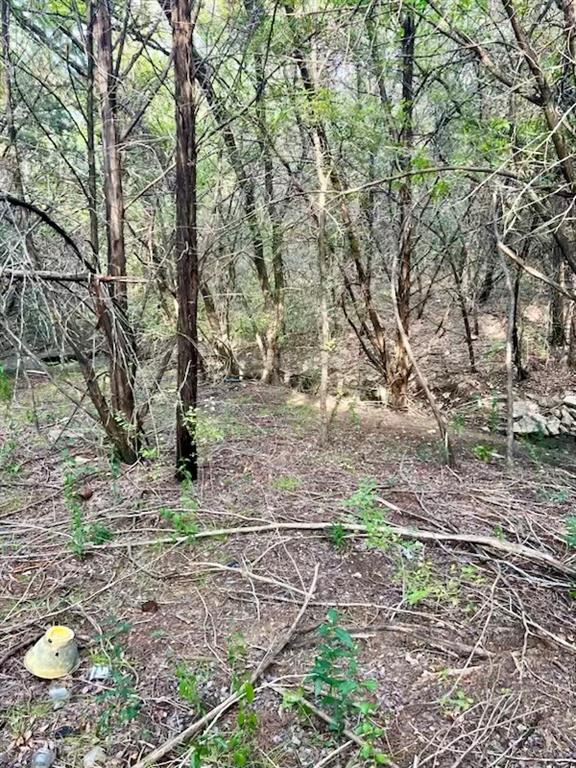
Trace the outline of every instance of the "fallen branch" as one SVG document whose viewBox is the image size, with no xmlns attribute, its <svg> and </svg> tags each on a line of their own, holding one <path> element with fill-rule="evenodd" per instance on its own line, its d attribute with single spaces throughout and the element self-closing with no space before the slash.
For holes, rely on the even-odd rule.
<svg viewBox="0 0 576 768">
<path fill-rule="evenodd" d="M 10 278 L 16 280 L 31 280 L 61 282 L 88 283 L 93 281 L 106 282 L 139 283 L 146 283 L 147 281 L 143 278 L 118 275 L 98 274 L 93 272 L 65 273 L 43 270 L 28 270 L 8 268 L 0 268 L 0 277 Z"/>
<path fill-rule="evenodd" d="M 233 706 L 245 696 L 245 690 L 243 686 L 239 691 L 232 694 L 201 718 L 190 725 L 180 733 L 170 738 L 136 763 L 132 768 L 143 768 L 154 764 L 173 749 L 199 733 L 208 725 Z M 272 664 L 289 642 L 315 593 L 318 577 L 319 566 L 316 565 L 310 587 L 296 617 L 286 632 L 270 648 L 250 676 L 249 681 L 252 686 Z"/>
<path fill-rule="evenodd" d="M 571 579 L 576 578 L 576 567 L 571 567 L 547 552 L 535 549 L 513 542 L 486 535 L 469 533 L 437 532 L 385 524 L 385 531 L 393 536 L 420 541 L 453 542 L 485 547 L 495 551 L 523 558 L 549 568 Z M 182 543 L 209 538 L 243 534 L 275 532 L 290 530 L 295 531 L 328 531 L 336 524 L 346 531 L 357 534 L 367 534 L 367 527 L 359 523 L 349 523 L 336 520 L 329 522 L 322 521 L 309 523 L 301 522 L 289 522 L 204 530 L 184 537 L 169 537 L 127 542 L 110 542 L 105 544 L 87 546 L 87 551 L 138 546 L 150 546 L 163 543 Z"/>
</svg>

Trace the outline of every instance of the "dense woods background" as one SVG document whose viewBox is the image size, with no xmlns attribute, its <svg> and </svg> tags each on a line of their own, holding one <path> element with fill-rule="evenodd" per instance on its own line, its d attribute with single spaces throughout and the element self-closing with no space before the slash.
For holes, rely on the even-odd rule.
<svg viewBox="0 0 576 768">
<path fill-rule="evenodd" d="M 434 402 L 425 380 L 435 339 L 450 330 L 451 348 L 467 351 L 457 366 L 475 373 L 484 367 L 478 318 L 484 307 L 508 320 L 508 378 L 529 376 L 532 360 L 561 359 L 570 370 L 576 365 L 576 319 L 573 312 L 574 252 L 574 8 L 571 0 L 528 5 L 512 2 L 259 2 L 42 2 L 22 4 L 2 3 L 3 112 L 2 217 L 3 355 L 74 355 L 80 360 L 92 406 L 123 459 L 135 460 L 152 393 L 173 366 L 171 349 L 177 345 L 178 455 L 195 474 L 193 439 L 198 353 L 203 373 L 303 384 L 320 395 L 323 440 L 327 430 L 326 392 L 349 392 L 368 387 L 393 408 L 406 408 L 411 381 Z M 528 350 L 522 339 L 522 305 L 536 297 L 539 302 L 538 341 Z M 108 356 L 109 376 L 98 375 L 97 353 Z M 352 377 L 342 367 L 349 356 L 363 364 Z M 156 372 L 144 377 L 142 365 L 156 359 Z M 415 352 L 409 340 L 416 325 L 421 339 Z"/>
</svg>

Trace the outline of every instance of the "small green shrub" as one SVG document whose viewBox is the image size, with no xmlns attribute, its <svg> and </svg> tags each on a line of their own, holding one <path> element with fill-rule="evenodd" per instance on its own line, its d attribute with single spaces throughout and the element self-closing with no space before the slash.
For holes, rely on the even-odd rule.
<svg viewBox="0 0 576 768">
<path fill-rule="evenodd" d="M 0 363 L 0 402 L 8 403 L 12 399 L 13 389 L 12 384 L 10 379 L 5 371 L 4 367 Z"/>
<path fill-rule="evenodd" d="M 474 455 L 477 459 L 486 463 L 490 463 L 493 459 L 495 455 L 495 451 L 494 447 L 482 444 L 479 444 L 473 447 L 472 451 Z"/>
<path fill-rule="evenodd" d="M 294 476 L 286 475 L 274 479 L 272 482 L 273 487 L 278 490 L 290 492 L 297 490 L 301 486 L 302 482 L 299 478 Z"/>
</svg>

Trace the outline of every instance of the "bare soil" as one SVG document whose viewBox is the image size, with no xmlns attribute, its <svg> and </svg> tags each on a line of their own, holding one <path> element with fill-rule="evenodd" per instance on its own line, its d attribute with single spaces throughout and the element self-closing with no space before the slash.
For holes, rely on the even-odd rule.
<svg viewBox="0 0 576 768">
<path fill-rule="evenodd" d="M 458 441 L 458 466 L 454 471 L 443 466 L 432 421 L 423 413 L 395 414 L 378 407 L 340 401 L 332 423 L 330 445 L 321 448 L 317 440 L 317 411 L 312 400 L 285 389 L 241 383 L 203 389 L 202 477 L 194 493 L 175 484 L 170 454 L 172 411 L 167 407 L 149 429 L 157 438 L 161 453 L 131 468 L 113 466 L 95 428 L 73 411 L 52 386 L 40 381 L 19 395 L 18 404 L 1 415 L 0 526 L 0 748 L 5 766 L 28 766 L 34 751 L 45 744 L 57 750 L 56 766 L 79 766 L 91 746 L 102 745 L 110 766 L 129 766 L 228 696 L 236 677 L 254 668 L 296 617 L 318 565 L 318 588 L 289 643 L 257 685 L 252 706 L 258 717 L 255 733 L 247 736 L 251 766 L 314 766 L 346 740 L 315 716 L 284 707 L 271 682 L 290 688 L 305 682 L 321 642 L 317 629 L 333 606 L 358 646 L 361 678 L 376 680 L 374 720 L 386 731 L 380 747 L 397 766 L 452 768 L 576 765 L 576 618 L 569 579 L 525 560 L 465 544 L 394 542 L 361 536 L 342 537 L 337 530 L 239 532 L 193 541 L 193 532 L 250 526 L 349 520 L 357 513 L 347 502 L 367 478 L 374 478 L 380 521 L 427 530 L 487 534 L 549 552 L 569 564 L 576 559 L 566 543 L 566 520 L 575 510 L 574 445 L 538 444 L 524 447 L 512 474 L 505 469 L 499 437 L 462 428 Z M 31 677 L 21 663 L 26 648 L 53 622 L 73 627 L 81 643 L 82 667 L 64 682 L 73 698 L 55 712 L 48 696 L 49 683 Z M 114 535 L 96 547 L 88 543 L 83 557 L 73 553 L 69 479 L 73 478 L 85 527 L 98 524 Z M 109 664 L 117 674 L 103 683 L 88 682 L 88 670 L 94 662 Z M 187 700 L 177 684 L 183 668 L 198 682 L 198 700 Z M 164 757 L 160 765 L 190 766 L 189 744 Z M 225 735 L 238 727 L 234 708 L 211 728 Z M 363 762 L 351 748 L 334 757 L 330 765 L 359 765 Z M 234 765 L 234 755 L 224 752 L 202 764 Z M 476 449 L 481 441 L 494 448 L 490 456 Z"/>
</svg>

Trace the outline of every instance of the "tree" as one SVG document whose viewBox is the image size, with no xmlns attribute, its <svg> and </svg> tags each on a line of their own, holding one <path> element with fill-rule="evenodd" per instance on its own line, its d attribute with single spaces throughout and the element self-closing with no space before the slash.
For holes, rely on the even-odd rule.
<svg viewBox="0 0 576 768">
<path fill-rule="evenodd" d="M 190 478 L 196 481 L 198 473 L 198 461 L 196 435 L 197 406 L 198 356 L 197 318 L 198 274 L 196 196 L 196 113 L 194 88 L 193 27 L 191 15 L 191 0 L 172 0 L 171 16 L 175 83 L 176 129 L 176 218 L 175 247 L 177 282 L 178 317 L 177 326 L 177 390 L 178 396 L 176 434 L 176 450 L 177 474 L 180 479 Z"/>
</svg>

